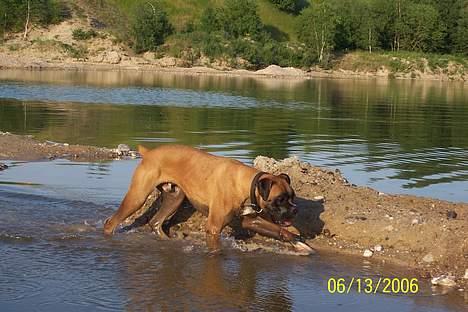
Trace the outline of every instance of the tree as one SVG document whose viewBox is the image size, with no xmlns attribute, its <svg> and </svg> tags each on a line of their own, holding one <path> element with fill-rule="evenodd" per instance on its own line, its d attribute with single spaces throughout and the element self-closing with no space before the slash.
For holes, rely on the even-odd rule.
<svg viewBox="0 0 468 312">
<path fill-rule="evenodd" d="M 297 13 L 301 10 L 303 6 L 302 1 L 298 0 L 270 0 L 277 8 L 283 11 L 290 13 Z"/>
<path fill-rule="evenodd" d="M 468 1 L 464 0 L 464 6 L 459 9 L 459 15 L 457 19 L 456 27 L 454 30 L 452 52 L 462 53 L 468 56 Z"/>
<path fill-rule="evenodd" d="M 222 14 L 219 9 L 215 9 L 211 7 L 207 7 L 203 12 L 200 18 L 200 29 L 205 32 L 209 33 L 219 31 L 223 29 Z"/>
<path fill-rule="evenodd" d="M 157 2 L 148 2 L 150 1 L 139 4 L 136 8 L 132 27 L 133 39 L 133 48 L 138 54 L 147 51 L 155 51 L 158 46 L 164 43 L 166 37 L 172 33 L 173 28 L 168 19 L 166 13 Z"/>
<path fill-rule="evenodd" d="M 435 51 L 439 47 L 444 35 L 443 29 L 443 25 L 441 24 L 438 11 L 431 5 L 420 3 L 410 3 L 402 14 L 400 30 L 400 44 L 402 49 L 413 51 Z"/>
<path fill-rule="evenodd" d="M 257 11 L 257 4 L 255 0 L 225 0 L 225 6 L 222 11 L 222 22 L 224 30 L 229 37 L 236 38 L 248 36 L 255 39 L 262 35 L 263 25 Z"/>
<path fill-rule="evenodd" d="M 334 39 L 337 22 L 337 16 L 330 2 L 326 0 L 314 0 L 309 7 L 302 11 L 298 21 L 298 38 L 312 51 L 313 55 L 319 63 L 323 63 L 333 48 L 334 44 Z"/>
</svg>

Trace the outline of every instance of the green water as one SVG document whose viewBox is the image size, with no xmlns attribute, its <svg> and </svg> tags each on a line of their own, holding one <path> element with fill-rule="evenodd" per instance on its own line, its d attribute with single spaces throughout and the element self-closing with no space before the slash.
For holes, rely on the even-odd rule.
<svg viewBox="0 0 468 312">
<path fill-rule="evenodd" d="M 0 71 L 0 130 L 23 134 L 32 134 L 41 139 L 113 147 L 121 143 L 146 145 L 150 147 L 173 142 L 197 146 L 213 152 L 250 162 L 258 155 L 282 158 L 294 155 L 313 164 L 341 169 L 353 183 L 369 185 L 382 191 L 432 196 L 455 201 L 468 201 L 468 87 L 460 83 L 382 80 L 333 80 L 329 79 L 307 80 L 260 79 L 210 76 L 195 77 L 168 73 L 120 72 Z"/>
</svg>

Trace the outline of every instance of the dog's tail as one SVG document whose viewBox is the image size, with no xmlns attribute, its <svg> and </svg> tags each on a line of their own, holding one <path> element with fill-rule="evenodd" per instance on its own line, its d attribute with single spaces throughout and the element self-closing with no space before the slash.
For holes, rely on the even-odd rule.
<svg viewBox="0 0 468 312">
<path fill-rule="evenodd" d="M 143 157 L 144 157 L 144 156 L 149 150 L 149 149 L 141 145 L 138 145 L 137 148 L 139 154 Z"/>
</svg>

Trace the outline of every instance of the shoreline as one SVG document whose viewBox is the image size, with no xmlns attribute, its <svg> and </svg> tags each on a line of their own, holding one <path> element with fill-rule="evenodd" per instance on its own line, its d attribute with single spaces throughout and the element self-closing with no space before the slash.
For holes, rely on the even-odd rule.
<svg viewBox="0 0 468 312">
<path fill-rule="evenodd" d="M 304 71 L 300 69 L 291 67 L 282 67 L 275 65 L 271 65 L 266 68 L 255 71 L 243 69 L 220 69 L 204 66 L 198 66 L 186 67 L 174 65 L 175 66 L 163 66 L 155 64 L 151 64 L 139 57 L 133 57 L 128 61 L 123 61 L 117 64 L 91 62 L 89 61 L 77 61 L 69 60 L 60 62 L 39 58 L 32 58 L 16 56 L 0 51 L 0 70 L 23 70 L 38 71 L 45 70 L 68 71 L 129 71 L 163 73 L 177 74 L 191 76 L 212 76 L 268 79 L 301 80 L 330 78 L 328 79 L 348 79 L 371 80 L 377 79 L 392 80 L 427 81 L 452 82 L 464 84 L 468 84 L 468 80 L 463 77 L 454 78 L 445 74 L 430 74 L 419 72 L 414 77 L 414 72 L 408 73 L 391 73 L 386 70 L 374 72 L 365 72 L 340 69 L 332 69 L 328 70 L 316 68 L 310 71 Z"/>
<path fill-rule="evenodd" d="M 318 251 L 339 256 L 351 256 L 371 262 L 393 264 L 408 268 L 419 277 L 428 278 L 447 276 L 457 284 L 452 289 L 463 288 L 467 291 L 468 283 L 467 272 L 468 242 L 468 203 L 454 203 L 437 199 L 405 195 L 386 194 L 364 186 L 351 185 L 339 171 L 316 167 L 295 158 L 290 158 L 279 161 L 258 155 L 253 164 L 257 169 L 275 174 L 282 172 L 287 173 L 291 178 L 298 197 L 297 202 L 300 211 L 293 225 L 306 237 L 308 243 Z M 117 149 L 112 149 L 52 142 L 40 142 L 30 137 L 0 132 L 0 160 L 23 160 L 30 161 L 63 158 L 75 161 L 108 161 L 122 158 Z M 187 216 L 170 228 L 175 237 L 199 240 L 207 218 L 195 211 L 187 220 Z M 255 235 L 252 239 L 238 242 L 246 250 L 255 250 L 259 248 L 284 249 L 284 244 Z M 148 197 L 147 203 L 127 222 L 128 226 L 157 200 L 157 195 Z M 140 229 L 151 232 L 147 226 Z M 234 235 L 228 230 L 227 235 Z"/>
</svg>

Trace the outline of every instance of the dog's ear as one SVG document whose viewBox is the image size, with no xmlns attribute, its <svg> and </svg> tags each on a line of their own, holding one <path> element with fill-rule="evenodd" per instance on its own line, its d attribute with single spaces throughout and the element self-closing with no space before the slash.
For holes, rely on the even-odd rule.
<svg viewBox="0 0 468 312">
<path fill-rule="evenodd" d="M 139 154 L 143 157 L 145 153 L 146 153 L 150 150 L 149 149 L 141 145 L 138 145 L 137 148 Z"/>
<path fill-rule="evenodd" d="M 277 176 L 285 180 L 287 180 L 285 181 L 289 184 L 291 184 L 291 180 L 289 176 L 287 174 L 283 173 L 282 173 Z"/>
<path fill-rule="evenodd" d="M 258 190 L 260 195 L 264 201 L 267 201 L 269 196 L 270 191 L 272 186 L 273 181 L 269 178 L 263 178 L 265 179 L 261 179 L 258 183 Z"/>
</svg>

